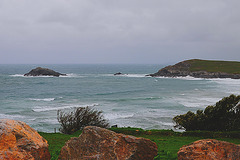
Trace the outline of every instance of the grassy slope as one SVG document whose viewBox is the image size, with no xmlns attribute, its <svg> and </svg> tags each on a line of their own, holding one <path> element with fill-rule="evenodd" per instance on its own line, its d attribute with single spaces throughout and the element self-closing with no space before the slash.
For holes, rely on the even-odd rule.
<svg viewBox="0 0 240 160">
<path fill-rule="evenodd" d="M 145 130 L 134 128 L 112 128 L 111 130 L 115 131 L 115 132 L 127 134 L 136 136 L 137 137 L 142 137 L 147 138 L 155 142 L 158 146 L 158 154 L 159 154 L 156 159 L 168 159 L 168 160 L 172 159 L 176 160 L 177 158 L 177 151 L 184 145 L 186 145 L 200 139 L 211 138 L 212 136 L 210 135 L 217 135 L 215 134 L 217 133 L 212 134 L 210 134 L 214 132 L 192 132 L 187 136 L 180 133 L 172 132 L 174 131 L 161 130 L 143 131 Z M 73 134 L 74 135 L 66 135 L 58 133 L 44 133 L 40 132 L 40 136 L 41 135 L 48 141 L 49 145 L 49 150 L 51 154 L 53 160 L 57 159 L 58 156 L 62 147 L 65 143 L 68 140 L 72 137 L 78 137 L 81 133 L 79 130 L 78 132 Z M 213 139 L 215 139 L 222 140 L 237 144 L 240 144 L 240 139 L 238 138 L 224 138 L 229 134 L 224 135 L 221 135 L 217 134 L 218 136 Z M 240 134 L 239 131 L 235 133 Z"/>
<path fill-rule="evenodd" d="M 230 61 L 219 61 L 205 60 L 201 60 L 196 59 L 192 60 L 189 60 L 191 64 L 190 71 L 200 71 L 217 72 L 223 72 L 233 74 L 240 74 L 240 62 Z"/>
</svg>

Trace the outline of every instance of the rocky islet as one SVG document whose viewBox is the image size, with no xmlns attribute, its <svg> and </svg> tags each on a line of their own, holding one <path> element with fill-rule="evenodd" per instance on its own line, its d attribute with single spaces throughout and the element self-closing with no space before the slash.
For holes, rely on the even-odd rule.
<svg viewBox="0 0 240 160">
<path fill-rule="evenodd" d="M 66 74 L 63 74 L 47 68 L 38 67 L 34 69 L 33 69 L 29 72 L 23 75 L 26 76 L 53 76 L 57 77 L 62 76 L 66 76 Z"/>
</svg>

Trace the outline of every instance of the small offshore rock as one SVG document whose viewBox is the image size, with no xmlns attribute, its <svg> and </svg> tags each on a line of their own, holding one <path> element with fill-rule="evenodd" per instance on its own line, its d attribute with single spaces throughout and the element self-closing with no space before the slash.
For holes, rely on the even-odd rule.
<svg viewBox="0 0 240 160">
<path fill-rule="evenodd" d="M 50 69 L 46 68 L 36 67 L 38 68 L 33 69 L 28 73 L 24 74 L 24 76 L 55 76 L 57 77 L 62 76 L 66 76 L 66 74 L 62 74 L 58 72 L 56 72 Z"/>
<path fill-rule="evenodd" d="M 153 160 L 156 155 L 158 151 L 156 143 L 153 142 L 148 139 L 140 138 L 135 138 L 137 137 L 121 134 L 119 134 L 109 130 L 94 126 L 85 127 L 82 133 L 79 137 L 71 138 L 65 145 L 61 150 L 60 157 L 59 155 L 59 160 L 68 160 L 72 159 L 79 160 L 85 159 L 94 160 Z"/>
<path fill-rule="evenodd" d="M 5 119 L 0 119 L 0 159 L 13 160 L 48 160 L 51 158 L 49 153 L 47 141 L 42 137 L 33 129 L 25 123 L 20 121 Z"/>
<path fill-rule="evenodd" d="M 199 140 L 192 143 L 192 144 L 181 147 L 179 151 L 178 152 L 178 160 L 204 160 L 202 159 L 211 160 L 239 160 L 240 158 L 240 146 L 235 144 L 223 141 L 220 141 L 212 139 L 206 139 L 202 140 Z"/>
<path fill-rule="evenodd" d="M 124 75 L 120 72 L 114 74 L 115 76 L 118 75 Z"/>
</svg>

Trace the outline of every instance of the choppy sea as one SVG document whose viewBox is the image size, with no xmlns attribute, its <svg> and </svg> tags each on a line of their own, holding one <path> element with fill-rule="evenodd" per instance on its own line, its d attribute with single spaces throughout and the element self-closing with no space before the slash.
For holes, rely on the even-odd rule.
<svg viewBox="0 0 240 160">
<path fill-rule="evenodd" d="M 189 77 L 166 78 L 162 77 L 155 78 L 151 77 L 145 77 L 146 74 L 155 73 L 164 65 L 105 65 L 101 64 L 61 65 L 6 65 L 0 64 L 0 118 L 6 118 L 24 121 L 38 131 L 53 132 L 55 128 L 59 128 L 59 124 L 57 120 L 57 111 L 62 110 L 68 112 L 77 107 L 91 106 L 98 110 L 102 110 L 105 118 L 108 119 L 111 125 L 117 125 L 120 127 L 139 127 L 145 129 L 173 129 L 173 125 L 172 118 L 177 115 L 185 113 L 190 110 L 195 111 L 199 109 L 204 109 L 206 106 L 214 104 L 222 98 L 231 94 L 240 95 L 240 80 L 228 79 L 205 79 Z M 68 76 L 53 77 L 49 76 L 31 77 L 25 77 L 22 75 L 39 66 L 49 68 L 62 73 L 66 73 Z M 125 75 L 115 76 L 113 74 L 121 71 Z"/>
</svg>

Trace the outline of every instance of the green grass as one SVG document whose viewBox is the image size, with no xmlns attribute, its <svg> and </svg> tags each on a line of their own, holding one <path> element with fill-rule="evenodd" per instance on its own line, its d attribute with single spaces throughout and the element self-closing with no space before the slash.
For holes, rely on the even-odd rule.
<svg viewBox="0 0 240 160">
<path fill-rule="evenodd" d="M 180 148 L 184 145 L 190 144 L 191 143 L 197 140 L 209 138 L 213 138 L 219 140 L 221 140 L 237 144 L 240 144 L 240 136 L 236 136 L 240 134 L 239 132 L 206 132 L 198 131 L 181 133 L 170 131 L 172 130 L 152 130 L 146 131 L 142 129 L 138 128 L 111 128 L 111 130 L 120 133 L 132 135 L 138 137 L 142 137 L 147 138 L 153 141 L 157 144 L 158 148 L 158 156 L 154 159 L 159 160 L 159 159 L 168 160 L 176 160 L 177 158 L 177 153 Z M 40 132 L 39 134 L 43 136 L 48 142 L 49 146 L 49 150 L 52 157 L 51 160 L 55 160 L 57 159 L 59 154 L 62 147 L 65 143 L 68 140 L 72 137 L 77 137 L 81 134 L 81 130 L 71 135 L 66 135 L 58 133 L 46 133 Z M 237 138 L 225 138 L 227 137 L 239 137 Z"/>
<path fill-rule="evenodd" d="M 78 131 L 74 133 L 75 134 L 70 135 L 58 133 L 49 133 L 39 132 L 39 134 L 47 140 L 49 145 L 49 151 L 51 155 L 51 160 L 55 160 L 59 158 L 58 157 L 60 153 L 61 148 L 65 145 L 65 141 L 66 142 L 72 137 L 78 137 L 81 133 L 81 131 Z"/>
<path fill-rule="evenodd" d="M 190 71 L 199 71 L 216 72 L 223 72 L 233 74 L 240 74 L 240 62 L 232 61 L 221 61 L 205 60 L 201 60 L 195 59 L 193 60 L 189 60 L 189 61 L 191 64 Z"/>
</svg>

